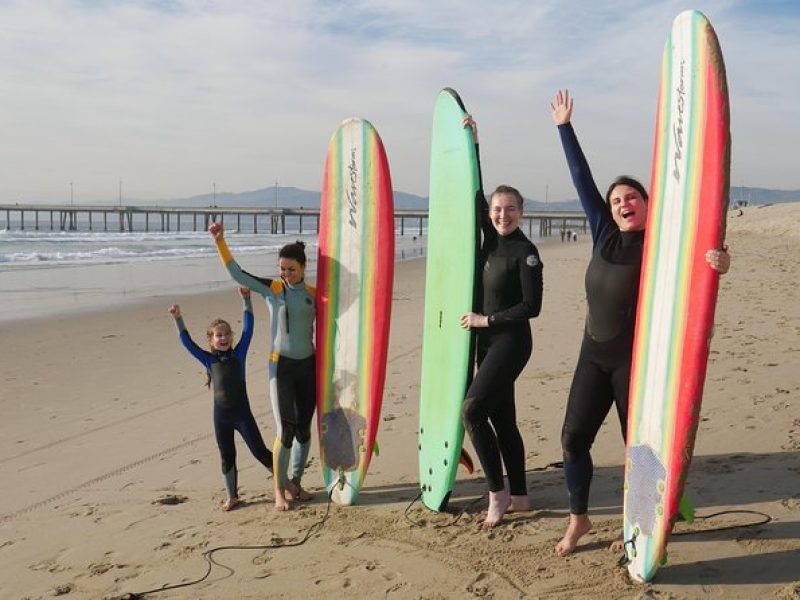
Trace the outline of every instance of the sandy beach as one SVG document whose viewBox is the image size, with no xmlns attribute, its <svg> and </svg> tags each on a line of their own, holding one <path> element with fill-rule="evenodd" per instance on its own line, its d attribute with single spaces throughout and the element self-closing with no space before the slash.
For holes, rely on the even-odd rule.
<svg viewBox="0 0 800 600">
<path fill-rule="evenodd" d="M 561 459 L 559 436 L 565 402 L 580 343 L 584 313 L 583 275 L 592 250 L 587 236 L 568 244 L 555 237 L 539 245 L 544 266 L 545 298 L 541 316 L 532 322 L 535 354 L 517 383 L 517 413 L 527 451 L 528 482 L 533 511 L 510 515 L 491 533 L 477 528 L 487 501 L 482 473 L 460 473 L 449 513 L 436 514 L 411 501 L 417 496 L 417 421 L 425 260 L 398 262 L 395 279 L 390 350 L 379 443 L 359 505 L 346 508 L 326 505 L 315 439 L 305 483 L 316 499 L 283 515 L 273 511 L 272 482 L 237 437 L 241 507 L 227 514 L 217 509 L 224 492 L 211 420 L 211 398 L 199 366 L 181 347 L 166 306 L 177 300 L 196 341 L 214 317 L 226 317 L 240 332 L 241 304 L 233 286 L 209 293 L 151 299 L 89 312 L 3 323 L 0 414 L 0 598 L 115 598 L 201 578 L 208 568 L 202 554 L 214 547 L 288 545 L 270 549 L 230 549 L 216 552 L 210 576 L 197 585 L 146 596 L 156 598 L 369 598 L 434 599 L 479 597 L 514 598 L 800 599 L 800 304 L 798 293 L 800 242 L 800 202 L 730 212 L 727 239 L 733 259 L 731 272 L 722 279 L 700 427 L 687 490 L 700 516 L 730 510 L 746 511 L 679 525 L 669 547 L 669 561 L 651 585 L 632 584 L 608 547 L 622 526 L 623 447 L 615 414 L 611 413 L 594 446 L 595 477 L 590 501 L 594 528 L 574 555 L 562 559 L 552 553 L 569 514 L 562 470 L 545 466 Z M 267 308 L 255 300 L 256 332 L 248 359 L 248 386 L 252 406 L 268 444 L 275 435 L 266 393 Z M 759 522 L 765 514 L 772 521 L 754 527 L 713 529 Z M 300 546 L 310 526 L 325 520 Z"/>
</svg>

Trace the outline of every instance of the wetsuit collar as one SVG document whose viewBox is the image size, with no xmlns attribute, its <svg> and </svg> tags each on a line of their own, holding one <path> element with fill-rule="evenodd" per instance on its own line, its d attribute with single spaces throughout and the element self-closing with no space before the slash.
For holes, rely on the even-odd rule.
<svg viewBox="0 0 800 600">
<path fill-rule="evenodd" d="M 641 244 L 644 238 L 644 229 L 639 231 L 620 231 L 621 240 L 623 249 L 625 248 Z"/>
<path fill-rule="evenodd" d="M 510 241 L 520 239 L 520 237 L 524 237 L 524 235 L 518 226 L 515 230 L 504 236 L 503 236 L 498 233 L 497 237 L 499 242 L 506 241 Z"/>
<path fill-rule="evenodd" d="M 286 287 L 292 290 L 300 288 L 304 285 L 304 278 L 299 281 L 296 285 L 290 285 L 286 279 L 282 277 L 283 278 L 281 278 L 285 286 Z"/>
</svg>

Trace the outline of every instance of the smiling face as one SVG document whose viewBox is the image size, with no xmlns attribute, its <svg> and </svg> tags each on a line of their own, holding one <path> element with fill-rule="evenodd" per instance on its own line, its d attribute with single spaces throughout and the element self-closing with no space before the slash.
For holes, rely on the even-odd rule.
<svg viewBox="0 0 800 600">
<path fill-rule="evenodd" d="M 625 184 L 620 184 L 613 187 L 608 198 L 609 209 L 614 220 L 621 231 L 640 231 L 644 230 L 646 224 L 647 208 L 647 204 L 645 200 L 637 189 Z"/>
<path fill-rule="evenodd" d="M 280 276 L 290 285 L 295 285 L 303 280 L 305 267 L 301 263 L 294 259 L 283 257 L 279 259 Z"/>
<path fill-rule="evenodd" d="M 231 329 L 225 324 L 219 324 L 214 327 L 210 333 L 209 340 L 210 345 L 213 350 L 224 352 L 231 348 L 233 337 Z"/>
<path fill-rule="evenodd" d="M 496 193 L 492 196 L 489 208 L 489 215 L 492 223 L 499 235 L 506 236 L 513 232 L 518 228 L 520 219 L 522 215 L 522 210 L 518 200 L 513 194 L 507 193 Z"/>
</svg>

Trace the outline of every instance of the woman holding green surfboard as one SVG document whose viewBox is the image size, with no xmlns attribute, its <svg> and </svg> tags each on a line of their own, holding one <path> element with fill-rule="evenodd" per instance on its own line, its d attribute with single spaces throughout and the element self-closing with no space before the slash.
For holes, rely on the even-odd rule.
<svg viewBox="0 0 800 600">
<path fill-rule="evenodd" d="M 604 200 L 598 190 L 571 124 L 573 101 L 567 91 L 559 91 L 551 105 L 552 116 L 558 128 L 572 178 L 591 228 L 594 250 L 586 274 L 587 315 L 584 336 L 568 399 L 561 439 L 564 456 L 564 468 L 570 503 L 570 517 L 567 530 L 555 548 L 556 555 L 565 556 L 574 552 L 580 538 L 592 528 L 588 513 L 588 499 L 593 470 L 590 448 L 613 403 L 616 407 L 624 438 L 626 434 L 629 387 L 635 322 L 647 211 L 647 192 L 640 182 L 629 177 L 618 177 L 609 187 Z M 705 255 L 710 267 L 721 273 L 727 272 L 731 259 L 725 250 L 711 249 Z"/>
<path fill-rule="evenodd" d="M 461 318 L 461 327 L 477 330 L 477 371 L 467 392 L 463 407 L 463 421 L 486 476 L 490 500 L 484 527 L 492 528 L 498 525 L 507 510 L 529 510 L 524 461 L 524 446 L 516 421 L 514 383 L 529 359 L 533 348 L 529 320 L 539 315 L 541 307 L 543 286 L 541 261 L 536 246 L 518 229 L 524 200 L 517 190 L 509 186 L 500 186 L 491 194 L 488 207 L 481 190 L 479 194 L 483 243 L 479 257 L 479 304 L 482 313 L 466 312 Z M 465 127 L 472 127 L 477 148 L 477 126 L 468 114 L 463 123 Z M 505 464 L 510 490 L 505 489 L 503 474 Z"/>
</svg>

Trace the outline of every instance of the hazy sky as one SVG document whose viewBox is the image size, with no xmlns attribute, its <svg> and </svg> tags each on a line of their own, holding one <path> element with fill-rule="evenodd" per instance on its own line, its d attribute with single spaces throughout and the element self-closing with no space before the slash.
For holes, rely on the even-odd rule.
<svg viewBox="0 0 800 600">
<path fill-rule="evenodd" d="M 556 200 L 575 197 L 547 104 L 558 87 L 568 87 L 576 97 L 573 121 L 600 187 L 621 172 L 649 181 L 658 76 L 664 42 L 674 17 L 687 6 L 683 2 L 642 0 L 558 1 L 387 0 L 356 2 L 324 0 L 0 0 L 0 203 L 69 201 L 71 181 L 76 203 L 117 200 L 121 178 L 123 199 L 152 199 L 182 197 L 217 191 L 244 191 L 276 184 L 319 190 L 328 138 L 344 118 L 357 115 L 373 121 L 387 148 L 395 190 L 427 195 L 431 115 L 437 92 L 446 85 L 457 89 L 480 126 L 482 163 L 486 188 L 502 183 L 518 186 L 527 198 Z M 731 100 L 733 149 L 732 185 L 800 189 L 800 110 L 800 1 L 711 0 L 694 5 L 708 16 L 718 33 L 726 62 Z"/>
</svg>

